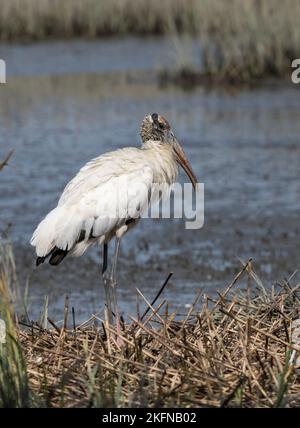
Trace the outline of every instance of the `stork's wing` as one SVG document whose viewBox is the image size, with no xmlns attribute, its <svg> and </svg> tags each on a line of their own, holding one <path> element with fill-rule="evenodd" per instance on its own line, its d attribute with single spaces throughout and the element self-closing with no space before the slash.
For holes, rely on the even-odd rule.
<svg viewBox="0 0 300 428">
<path fill-rule="evenodd" d="M 55 247 L 65 250 L 71 250 L 79 242 L 83 242 L 95 238 L 100 238 L 110 233 L 123 224 L 127 219 L 139 217 L 148 206 L 153 178 L 153 173 L 152 169 L 138 149 L 129 148 L 106 154 L 90 162 L 84 167 L 79 172 L 66 187 L 59 201 L 57 208 L 50 212 L 46 218 L 42 221 L 34 233 L 31 243 L 36 246 L 38 256 L 42 257 L 49 253 Z"/>
<path fill-rule="evenodd" d="M 60 206 L 74 215 L 76 219 L 76 224 L 80 225 L 80 230 L 76 231 L 75 235 L 83 231 L 85 237 L 99 238 L 104 235 L 108 234 L 125 223 L 128 219 L 137 218 L 147 209 L 153 177 L 152 170 L 147 165 L 142 168 L 128 172 L 117 177 L 112 177 L 107 181 L 85 191 L 76 203 L 66 203 Z M 64 240 L 68 233 L 69 223 L 60 234 Z M 73 234 L 68 241 L 68 249 L 73 239 Z M 59 243 L 60 248 L 64 248 L 64 242 Z"/>
<path fill-rule="evenodd" d="M 145 166 L 148 166 L 143 153 L 140 149 L 134 148 L 125 148 L 104 154 L 92 160 L 82 167 L 78 173 L 66 186 L 60 198 L 58 205 L 73 204 L 78 202 L 83 195 L 109 182 L 115 178 L 136 172 L 142 172 Z"/>
</svg>

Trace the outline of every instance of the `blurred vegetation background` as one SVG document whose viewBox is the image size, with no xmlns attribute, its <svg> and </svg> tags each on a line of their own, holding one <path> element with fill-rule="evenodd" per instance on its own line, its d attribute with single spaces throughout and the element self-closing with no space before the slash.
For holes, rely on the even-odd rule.
<svg viewBox="0 0 300 428">
<path fill-rule="evenodd" d="M 111 0 L 0 0 L 0 40 L 38 40 L 52 38 L 70 38 L 79 37 L 92 38 L 116 35 L 154 35 L 158 34 L 173 35 L 188 35 L 199 42 L 201 49 L 202 74 L 237 80 L 245 80 L 270 76 L 282 77 L 290 73 L 291 59 L 300 57 L 300 0 L 188 0 Z M 181 66 L 183 72 L 193 72 L 190 69 L 191 59 Z M 177 54 L 186 57 L 185 51 Z"/>
</svg>

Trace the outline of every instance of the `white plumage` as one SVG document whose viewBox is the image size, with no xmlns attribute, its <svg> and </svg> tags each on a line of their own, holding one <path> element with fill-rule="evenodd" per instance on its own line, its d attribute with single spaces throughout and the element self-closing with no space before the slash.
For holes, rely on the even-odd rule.
<svg viewBox="0 0 300 428">
<path fill-rule="evenodd" d="M 96 243 L 104 244 L 103 259 L 103 276 L 107 306 L 109 310 L 109 321 L 111 321 L 112 308 L 111 303 L 113 298 L 115 316 L 118 321 L 118 313 L 115 290 L 116 286 L 116 266 L 121 238 L 129 229 L 136 224 L 143 213 L 148 207 L 151 199 L 151 204 L 170 192 L 170 187 L 176 179 L 179 165 L 184 169 L 195 187 L 197 181 L 183 150 L 174 136 L 168 123 L 162 116 L 155 113 L 144 118 L 140 131 L 142 142 L 142 148 L 124 148 L 100 156 L 87 163 L 66 186 L 55 208 L 43 219 L 34 232 L 30 243 L 36 248 L 37 258 L 37 265 L 44 262 L 49 256 L 49 264 L 58 265 L 66 255 L 81 256 L 89 246 Z M 110 274 L 107 277 L 107 244 L 114 236 L 116 239 L 115 252 Z"/>
<path fill-rule="evenodd" d="M 116 232 L 129 219 L 137 219 L 147 209 L 150 195 L 152 202 L 160 198 L 158 194 L 153 193 L 155 183 L 165 184 L 165 194 L 177 176 L 177 164 L 172 159 L 162 155 L 166 150 L 155 142 L 149 141 L 141 149 L 135 148 L 126 148 L 105 154 L 88 162 L 66 186 L 59 200 L 57 207 L 52 210 L 37 227 L 30 242 L 35 246 L 38 257 L 46 257 L 54 247 L 70 251 L 70 255 L 79 256 L 92 244 L 98 241 L 101 245 L 112 238 L 112 232 Z M 84 238 L 81 242 L 77 243 L 79 236 L 84 231 Z"/>
</svg>

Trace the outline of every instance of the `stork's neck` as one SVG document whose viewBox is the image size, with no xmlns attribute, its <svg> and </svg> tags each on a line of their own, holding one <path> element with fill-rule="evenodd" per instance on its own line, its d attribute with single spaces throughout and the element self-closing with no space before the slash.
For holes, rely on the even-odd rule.
<svg viewBox="0 0 300 428">
<path fill-rule="evenodd" d="M 178 166 L 173 153 L 172 145 L 168 143 L 162 143 L 155 141 L 148 141 L 143 144 L 141 151 L 144 151 L 147 161 L 151 163 L 154 175 L 154 182 L 159 184 L 162 183 L 166 183 L 170 185 L 175 182 L 178 174 Z"/>
</svg>

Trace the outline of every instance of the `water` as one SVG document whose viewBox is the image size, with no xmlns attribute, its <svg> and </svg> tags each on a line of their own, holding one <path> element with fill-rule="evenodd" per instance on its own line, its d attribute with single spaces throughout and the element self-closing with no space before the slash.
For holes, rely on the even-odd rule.
<svg viewBox="0 0 300 428">
<path fill-rule="evenodd" d="M 99 274 L 100 264 L 100 249 L 94 248 L 79 260 L 69 259 L 57 268 L 44 265 L 35 270 L 33 249 L 28 243 L 33 230 L 42 217 L 53 207 L 66 183 L 86 161 L 108 150 L 139 144 L 139 126 L 144 114 L 155 111 L 162 113 L 169 119 L 192 164 L 199 181 L 205 182 L 205 225 L 200 231 L 186 231 L 182 220 L 144 220 L 124 238 L 119 267 L 119 294 L 123 313 L 135 312 L 136 286 L 151 300 L 170 271 L 175 272 L 165 293 L 172 307 L 181 310 L 192 300 L 200 287 L 211 290 L 222 289 L 232 278 L 240 265 L 239 259 L 254 258 L 254 264 L 266 285 L 290 275 L 299 267 L 300 150 L 299 91 L 295 85 L 273 86 L 229 92 L 200 88 L 187 92 L 175 87 L 160 88 L 156 82 L 156 71 L 172 62 L 172 41 L 152 38 L 142 39 L 105 40 L 96 42 L 63 42 L 0 46 L 0 57 L 7 61 L 7 85 L 0 85 L 0 159 L 12 148 L 16 149 L 11 165 L 0 173 L 0 223 L 3 229 L 9 227 L 14 245 L 20 285 L 30 278 L 30 317 L 38 317 L 45 295 L 49 295 L 51 317 L 62 318 L 64 293 L 68 293 L 79 319 L 85 319 L 102 307 L 103 291 Z"/>
</svg>

